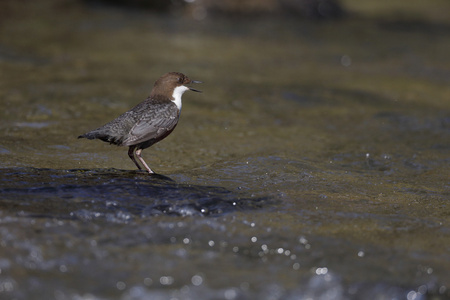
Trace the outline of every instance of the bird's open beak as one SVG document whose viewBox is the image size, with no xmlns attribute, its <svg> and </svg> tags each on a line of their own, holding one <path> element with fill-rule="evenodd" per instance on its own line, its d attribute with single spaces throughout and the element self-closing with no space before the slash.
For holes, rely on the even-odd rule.
<svg viewBox="0 0 450 300">
<path fill-rule="evenodd" d="M 200 92 L 201 94 L 202 91 L 189 87 L 188 87 L 191 91 L 198 92 Z M 191 83 L 203 83 L 201 81 L 191 80 L 190 84 Z"/>
</svg>

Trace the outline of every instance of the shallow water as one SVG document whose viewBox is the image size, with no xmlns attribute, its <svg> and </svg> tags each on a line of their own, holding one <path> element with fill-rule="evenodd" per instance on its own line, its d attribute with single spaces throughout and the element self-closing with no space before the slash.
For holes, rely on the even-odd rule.
<svg viewBox="0 0 450 300">
<path fill-rule="evenodd" d="M 0 299 L 447 299 L 450 295 L 449 155 L 450 143 L 450 95 L 449 24 L 432 20 L 351 17 L 331 22 L 261 19 L 245 20 L 207 19 L 201 22 L 140 12 L 84 6 L 68 1 L 62 6 L 43 1 L 40 5 L 24 7 L 12 4 L 0 27 L 0 157 Z M 77 135 L 100 126 L 147 97 L 153 81 L 166 71 L 181 71 L 194 79 L 204 81 L 202 94 L 185 93 L 181 121 L 170 137 L 142 153 L 148 163 L 160 175 L 152 176 L 136 170 L 125 149 L 97 141 L 77 140 Z"/>
</svg>

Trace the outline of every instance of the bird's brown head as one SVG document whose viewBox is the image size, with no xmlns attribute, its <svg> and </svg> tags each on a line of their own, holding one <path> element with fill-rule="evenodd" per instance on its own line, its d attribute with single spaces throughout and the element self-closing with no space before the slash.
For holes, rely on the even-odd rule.
<svg viewBox="0 0 450 300">
<path fill-rule="evenodd" d="M 202 83 L 199 81 L 192 80 L 185 75 L 181 73 L 177 72 L 169 72 L 160 77 L 155 83 L 152 91 L 150 96 L 157 96 L 155 95 L 165 96 L 169 98 L 172 97 L 175 88 L 183 86 L 187 89 L 197 92 L 202 92 L 186 85 L 194 83 Z"/>
</svg>

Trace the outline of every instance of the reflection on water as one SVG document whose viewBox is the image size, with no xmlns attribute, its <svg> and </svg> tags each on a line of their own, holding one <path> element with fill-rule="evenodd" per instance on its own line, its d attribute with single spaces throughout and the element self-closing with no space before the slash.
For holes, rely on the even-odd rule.
<svg viewBox="0 0 450 300">
<path fill-rule="evenodd" d="M 0 299 L 219 299 L 448 299 L 450 288 L 448 200 L 450 121 L 448 73 L 450 67 L 447 17 L 439 19 L 440 7 L 431 6 L 410 18 L 406 12 L 416 6 L 405 6 L 405 20 L 397 20 L 391 15 L 350 17 L 338 21 L 316 22 L 286 18 L 261 18 L 247 19 L 205 18 L 201 23 L 188 18 L 161 16 L 146 12 L 87 6 L 78 2 L 45 0 L 24 5 L 19 1 L 0 1 Z M 154 176 L 135 170 L 124 148 L 78 141 L 78 134 L 112 119 L 145 99 L 154 80 L 168 71 L 179 71 L 204 81 L 204 92 L 197 97 L 184 96 L 183 111 L 177 129 L 168 138 L 144 152 L 145 159 L 162 175 Z M 353 4 L 360 8 L 368 3 L 359 1 Z"/>
</svg>

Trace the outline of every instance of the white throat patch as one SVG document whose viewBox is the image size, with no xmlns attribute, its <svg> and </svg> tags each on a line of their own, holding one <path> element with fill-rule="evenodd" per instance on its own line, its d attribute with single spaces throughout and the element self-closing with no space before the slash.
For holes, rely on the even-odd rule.
<svg viewBox="0 0 450 300">
<path fill-rule="evenodd" d="M 185 91 L 189 90 L 189 88 L 185 86 L 181 85 L 181 86 L 176 87 L 173 92 L 173 94 L 172 96 L 174 100 L 172 100 L 176 105 L 181 112 L 182 104 L 182 98 L 181 100 L 182 95 Z"/>
</svg>

